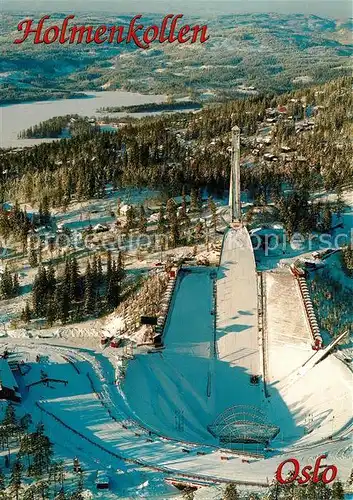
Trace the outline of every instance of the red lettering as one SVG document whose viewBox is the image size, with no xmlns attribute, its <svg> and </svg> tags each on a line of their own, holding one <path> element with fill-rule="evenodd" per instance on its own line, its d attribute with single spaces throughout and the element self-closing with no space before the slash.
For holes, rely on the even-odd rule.
<svg viewBox="0 0 353 500">
<path fill-rule="evenodd" d="M 115 34 L 117 32 L 119 33 L 117 39 L 117 43 L 122 43 L 124 40 L 123 33 L 124 35 L 124 27 L 122 26 L 114 26 L 109 29 L 110 33 L 108 43 L 113 43 Z"/>
<path fill-rule="evenodd" d="M 189 41 L 191 37 L 192 36 L 190 36 L 183 38 L 186 34 L 190 32 L 190 27 L 191 26 L 187 25 L 183 27 L 182 27 L 180 31 L 179 30 L 178 38 L 178 42 L 181 43 L 185 43 Z"/>
<path fill-rule="evenodd" d="M 320 463 L 322 459 L 326 458 L 326 455 L 322 455 L 317 458 L 315 463 L 313 476 L 312 478 L 312 482 L 316 484 L 317 483 L 320 481 L 318 474 L 320 466 Z"/>
<path fill-rule="evenodd" d="M 75 38 L 77 33 L 79 33 L 78 38 L 76 42 L 76 44 L 81 44 L 83 40 L 84 35 L 86 32 L 86 39 L 85 43 L 90 44 L 93 40 L 92 32 L 93 30 L 93 26 L 86 26 L 88 27 L 83 26 L 77 27 L 79 26 L 74 26 L 70 29 L 71 33 L 69 44 L 70 43 L 71 44 L 75 43 Z"/>
<path fill-rule="evenodd" d="M 338 471 L 337 467 L 333 465 L 326 467 L 322 475 L 322 481 L 324 484 L 328 484 L 332 482 L 336 478 Z M 327 474 L 330 470 L 331 472 L 331 478 L 329 479 L 327 478 Z"/>
<path fill-rule="evenodd" d="M 69 39 L 69 37 L 66 37 L 66 32 L 69 20 L 74 19 L 75 16 L 74 15 L 70 15 L 65 18 L 63 22 L 59 43 L 62 44 L 66 43 Z"/>
<path fill-rule="evenodd" d="M 159 42 L 162 43 L 166 42 L 169 39 L 165 35 L 166 30 L 169 19 L 171 19 L 173 18 L 173 14 L 168 14 L 163 20 L 160 33 Z"/>
<path fill-rule="evenodd" d="M 157 39 L 159 33 L 159 29 L 157 26 L 153 25 L 146 29 L 146 30 L 143 36 L 143 39 L 146 44 L 150 44 Z M 149 34 L 151 32 L 153 32 L 152 36 L 150 39 Z"/>
<path fill-rule="evenodd" d="M 136 15 L 132 20 L 130 23 L 129 29 L 126 40 L 126 43 L 130 43 L 132 39 L 133 41 L 139 48 L 143 48 L 145 49 L 149 47 L 147 44 L 147 46 L 142 44 L 137 35 L 137 31 L 143 29 L 144 25 L 139 25 L 135 26 L 136 21 L 140 19 L 141 19 L 142 15 Z"/>
<path fill-rule="evenodd" d="M 279 465 L 276 472 L 276 477 L 277 481 L 281 484 L 287 484 L 292 482 L 296 479 L 298 475 L 300 470 L 300 466 L 298 460 L 294 459 L 295 458 L 290 458 Z M 294 471 L 286 478 L 288 479 L 283 479 L 282 474 L 283 467 L 288 463 L 290 463 L 294 465 Z"/>
<path fill-rule="evenodd" d="M 298 479 L 298 483 L 302 485 L 307 483 L 311 479 L 311 475 L 310 475 L 309 471 L 312 470 L 312 466 L 308 465 L 309 466 L 305 466 L 302 470 L 302 474 L 304 477 L 304 479 L 300 478 Z"/>
<path fill-rule="evenodd" d="M 59 27 L 57 26 L 52 26 L 46 30 L 43 37 L 43 41 L 45 44 L 49 44 L 53 43 L 58 39 L 60 32 Z M 51 34 L 53 35 L 51 38 Z"/>
<path fill-rule="evenodd" d="M 33 19 L 25 20 L 19 23 L 17 27 L 18 31 L 23 31 L 24 27 L 25 27 L 24 35 L 22 39 L 18 39 L 14 40 L 14 44 L 20 44 L 24 42 L 32 32 L 33 33 L 35 34 L 34 43 L 35 44 L 43 43 L 43 40 L 40 40 L 40 36 L 43 27 L 44 21 L 50 18 L 49 14 L 41 18 L 36 29 L 32 29 L 33 21 Z"/>
<path fill-rule="evenodd" d="M 178 21 L 178 20 L 183 18 L 183 16 L 184 15 L 180 14 L 176 16 L 175 16 L 172 21 L 171 26 L 169 37 L 168 39 L 169 43 L 173 43 L 173 42 L 177 41 L 177 37 L 175 35 L 176 25 Z"/>
<path fill-rule="evenodd" d="M 104 43 L 107 39 L 107 37 L 104 37 L 104 39 L 99 38 L 104 35 L 106 33 L 107 29 L 107 27 L 103 25 L 99 27 L 98 27 L 95 33 L 94 37 L 94 41 L 96 44 L 100 44 Z"/>
<path fill-rule="evenodd" d="M 199 33 L 201 32 L 200 41 L 201 43 L 205 43 L 210 38 L 208 34 L 207 33 L 208 28 L 207 25 L 203 26 L 200 26 L 198 25 L 192 28 L 193 33 L 193 37 L 191 43 L 196 43 L 198 38 Z"/>
</svg>

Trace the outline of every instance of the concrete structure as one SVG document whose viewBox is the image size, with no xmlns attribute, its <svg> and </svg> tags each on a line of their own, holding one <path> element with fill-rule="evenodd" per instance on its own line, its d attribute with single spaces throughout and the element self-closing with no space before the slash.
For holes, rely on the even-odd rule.
<svg viewBox="0 0 353 500">
<path fill-rule="evenodd" d="M 2 358 L 0 361 L 0 399 L 4 399 L 13 401 L 18 402 L 22 399 L 19 392 L 19 388 L 11 369 L 7 360 Z"/>
<path fill-rule="evenodd" d="M 242 216 L 241 211 L 241 196 L 240 173 L 240 131 L 239 127 L 235 126 L 232 129 L 232 142 L 231 165 L 230 194 L 229 203 L 232 210 L 232 221 L 240 221 Z"/>
</svg>

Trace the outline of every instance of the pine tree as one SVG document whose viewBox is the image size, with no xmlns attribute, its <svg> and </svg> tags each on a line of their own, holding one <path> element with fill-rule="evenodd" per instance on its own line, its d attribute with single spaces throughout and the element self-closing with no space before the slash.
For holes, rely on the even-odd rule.
<svg viewBox="0 0 353 500">
<path fill-rule="evenodd" d="M 194 490 L 192 488 L 186 487 L 183 491 L 183 499 L 189 500 L 193 500 L 194 498 Z"/>
<path fill-rule="evenodd" d="M 22 481 L 22 472 L 23 468 L 21 463 L 20 460 L 16 460 L 13 465 L 9 485 L 11 489 L 11 491 L 14 493 L 16 500 L 20 499 L 19 498 L 19 493 L 21 489 Z"/>
<path fill-rule="evenodd" d="M 196 190 L 193 188 L 191 189 L 190 198 L 190 211 L 193 212 L 198 211 L 198 199 Z"/>
<path fill-rule="evenodd" d="M 128 232 L 135 227 L 135 211 L 133 207 L 132 206 L 127 210 L 126 215 L 126 221 L 125 228 L 127 232 Z"/>
<path fill-rule="evenodd" d="M 53 297 L 55 292 L 56 286 L 56 276 L 55 269 L 52 263 L 50 262 L 48 266 L 47 273 L 47 290 L 48 296 Z"/>
<path fill-rule="evenodd" d="M 49 485 L 47 481 L 41 480 L 43 481 L 39 481 L 36 486 L 36 493 L 41 496 L 39 497 L 43 500 L 46 500 L 48 497 L 49 489 Z"/>
<path fill-rule="evenodd" d="M 58 494 L 55 498 L 55 500 L 66 500 L 67 498 L 63 489 L 60 489 L 60 490 Z"/>
<path fill-rule="evenodd" d="M 49 298 L 47 303 L 46 316 L 48 326 L 51 327 L 54 323 L 57 318 L 58 312 L 57 305 L 55 302 L 54 298 Z"/>
<path fill-rule="evenodd" d="M 97 257 L 95 253 L 93 256 L 91 268 L 91 274 L 93 287 L 94 291 L 97 286 Z"/>
<path fill-rule="evenodd" d="M 331 230 L 332 224 L 332 212 L 329 205 L 326 205 L 323 213 L 323 217 L 322 228 L 324 232 L 328 232 Z"/>
<path fill-rule="evenodd" d="M 201 211 L 202 209 L 202 192 L 201 188 L 199 188 L 197 196 L 197 205 L 198 211 Z"/>
<path fill-rule="evenodd" d="M 125 278 L 124 261 L 123 252 L 121 251 L 119 251 L 118 256 L 116 267 L 117 278 L 119 282 L 123 282 L 121 281 Z"/>
<path fill-rule="evenodd" d="M 146 233 L 147 229 L 147 219 L 145 210 L 143 205 L 140 206 L 139 221 L 139 229 L 140 233 Z"/>
<path fill-rule="evenodd" d="M 79 266 L 78 262 L 75 256 L 70 259 L 69 272 L 69 278 L 68 276 L 69 284 L 70 296 L 70 300 L 73 301 L 81 299 L 82 295 L 81 286 L 81 280 Z"/>
<path fill-rule="evenodd" d="M 6 488 L 5 476 L 4 475 L 2 469 L 0 469 L 0 492 L 4 491 Z"/>
<path fill-rule="evenodd" d="M 97 261 L 97 282 L 98 286 L 101 286 L 103 282 L 103 269 L 101 256 L 99 254 Z"/>
<path fill-rule="evenodd" d="M 333 483 L 332 488 L 332 500 L 343 500 L 345 497 L 343 486 L 341 482 L 342 481 L 337 480 Z"/>
<path fill-rule="evenodd" d="M 31 486 L 27 487 L 22 496 L 23 500 L 35 500 L 36 498 L 36 484 L 32 484 Z"/>
<path fill-rule="evenodd" d="M 67 288 L 63 285 L 59 285 L 56 289 L 55 297 L 54 302 L 57 308 L 57 318 L 63 323 L 61 324 L 66 324 L 68 320 L 69 316 L 70 308 L 70 300 Z"/>
<path fill-rule="evenodd" d="M 49 206 L 49 199 L 47 195 L 44 195 L 42 205 L 42 216 L 41 225 L 45 225 L 49 224 L 51 218 Z"/>
<path fill-rule="evenodd" d="M 0 277 L 0 298 L 4 299 L 8 299 L 12 297 L 13 295 L 13 283 L 11 274 L 7 267 L 5 267 L 5 269 L 3 273 Z"/>
<path fill-rule="evenodd" d="M 173 220 L 172 224 L 171 225 L 169 236 L 169 246 L 172 248 L 174 248 L 178 246 L 180 238 L 179 227 L 177 220 Z"/>
<path fill-rule="evenodd" d="M 14 407 L 12 403 L 8 403 L 6 407 L 4 417 L 2 423 L 5 427 L 9 427 L 14 428 L 17 424 L 16 416 Z"/>
<path fill-rule="evenodd" d="M 212 197 L 209 197 L 208 203 L 209 205 L 210 213 L 211 211 L 212 225 L 213 226 L 215 233 L 217 229 L 217 208 L 215 203 Z"/>
<path fill-rule="evenodd" d="M 157 226 L 158 233 L 163 234 L 165 231 L 166 226 L 165 219 L 165 210 L 163 205 L 162 204 L 159 211 L 158 222 L 158 228 Z"/>
<path fill-rule="evenodd" d="M 33 268 L 38 266 L 38 253 L 37 251 L 34 247 L 34 242 L 32 238 L 31 237 L 29 244 L 29 248 L 28 261 L 29 265 Z"/>
<path fill-rule="evenodd" d="M 32 316 L 32 312 L 30 308 L 29 303 L 30 302 L 26 301 L 26 304 L 24 309 L 22 310 L 21 315 L 21 319 L 24 323 L 28 324 L 30 321 Z"/>
<path fill-rule="evenodd" d="M 94 312 L 95 317 L 99 317 L 102 313 L 104 308 L 103 309 L 103 304 L 101 296 L 99 290 L 97 290 L 95 298 L 95 314 Z"/>
<path fill-rule="evenodd" d="M 225 489 L 223 496 L 223 500 L 239 500 L 240 498 L 239 493 L 238 495 L 237 489 L 235 484 L 228 484 Z"/>
<path fill-rule="evenodd" d="M 46 309 L 46 299 L 48 291 L 48 283 L 46 270 L 44 266 L 40 266 L 40 267 L 36 276 L 34 282 L 32 289 L 32 295 L 33 309 L 36 316 L 41 317 L 45 313 Z"/>
<path fill-rule="evenodd" d="M 110 251 L 108 251 L 107 254 L 107 265 L 106 278 L 107 282 L 109 282 L 112 274 L 112 256 Z"/>
<path fill-rule="evenodd" d="M 89 261 L 87 264 L 84 282 L 84 310 L 85 314 L 90 316 L 94 314 L 95 310 L 95 298 L 93 278 Z"/>
<path fill-rule="evenodd" d="M 12 290 L 12 297 L 16 297 L 18 296 L 20 292 L 19 277 L 17 273 L 15 273 L 13 277 L 12 283 L 13 281 Z"/>
</svg>

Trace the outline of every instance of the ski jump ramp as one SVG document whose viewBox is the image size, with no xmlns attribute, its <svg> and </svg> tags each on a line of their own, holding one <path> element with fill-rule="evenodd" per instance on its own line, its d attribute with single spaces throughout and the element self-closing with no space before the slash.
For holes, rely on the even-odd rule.
<svg viewBox="0 0 353 500">
<path fill-rule="evenodd" d="M 249 233 L 245 227 L 229 228 L 224 237 L 217 283 L 217 319 L 216 323 L 217 351 L 218 358 L 232 366 L 242 367 L 249 375 L 261 375 L 259 339 L 258 334 L 258 295 L 256 265 Z"/>
</svg>

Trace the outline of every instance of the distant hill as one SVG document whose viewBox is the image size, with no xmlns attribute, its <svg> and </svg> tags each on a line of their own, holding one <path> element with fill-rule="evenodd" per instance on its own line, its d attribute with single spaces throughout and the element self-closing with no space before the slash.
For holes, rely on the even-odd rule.
<svg viewBox="0 0 353 500">
<path fill-rule="evenodd" d="M 18 99 L 30 100 L 49 97 L 48 93 L 52 92 L 54 97 L 61 91 L 77 91 L 122 89 L 147 93 L 167 93 L 175 96 L 189 94 L 195 99 L 205 93 L 214 100 L 237 97 L 248 93 L 283 92 L 314 83 L 322 83 L 330 79 L 350 73 L 349 56 L 352 52 L 350 23 L 311 15 L 293 14 L 289 15 L 265 14 L 224 15 L 210 20 L 203 18 L 198 21 L 209 26 L 210 40 L 204 44 L 166 45 L 157 44 L 147 51 L 141 50 L 132 45 L 73 45 L 69 48 L 58 44 L 49 46 L 35 45 L 29 42 L 21 45 L 13 45 L 16 26 L 25 15 L 8 12 L 4 14 L 2 41 L 3 51 L 0 63 L 0 82 L 5 98 L 10 102 L 15 92 Z M 103 23 L 116 24 L 128 19 L 128 15 L 117 17 L 112 15 L 82 14 L 74 21 L 96 25 Z M 149 15 L 142 18 L 145 23 L 160 22 L 161 15 Z M 64 15 L 60 11 L 57 15 L 58 21 Z"/>
</svg>

